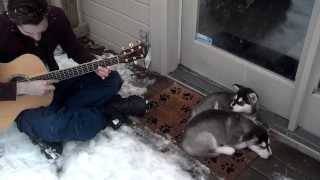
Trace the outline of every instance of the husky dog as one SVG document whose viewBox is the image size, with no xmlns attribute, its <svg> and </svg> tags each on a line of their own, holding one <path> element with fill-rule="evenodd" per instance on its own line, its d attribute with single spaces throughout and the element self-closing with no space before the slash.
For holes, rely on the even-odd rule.
<svg viewBox="0 0 320 180">
<path fill-rule="evenodd" d="M 244 114 L 248 118 L 255 121 L 256 117 L 257 110 L 259 109 L 258 95 L 251 89 L 234 83 L 233 88 L 236 92 L 222 92 L 214 93 L 205 98 L 202 102 L 194 107 L 193 107 L 192 111 L 191 118 L 204 111 L 211 109 L 224 110 L 228 110 L 236 112 L 240 112 Z"/>
<path fill-rule="evenodd" d="M 193 117 L 188 123 L 185 129 L 182 142 L 182 147 L 189 155 L 204 157 L 214 157 L 220 154 L 233 155 L 237 149 L 248 148 L 255 152 L 262 158 L 267 159 L 272 154 L 268 132 L 262 125 L 245 117 L 240 113 L 228 111 L 210 109 L 202 112 Z"/>
</svg>

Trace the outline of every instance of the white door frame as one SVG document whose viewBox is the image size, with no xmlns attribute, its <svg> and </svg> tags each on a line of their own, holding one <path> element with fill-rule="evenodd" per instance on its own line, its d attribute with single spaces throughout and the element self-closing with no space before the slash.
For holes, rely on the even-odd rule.
<svg viewBox="0 0 320 180">
<path fill-rule="evenodd" d="M 314 61 L 313 65 L 312 65 L 310 77 L 306 88 L 306 92 L 305 97 L 302 103 L 301 110 L 299 114 L 299 120 L 301 120 L 297 123 L 305 130 L 319 137 L 320 137 L 320 130 L 319 132 L 320 124 L 319 117 L 320 97 L 319 86 L 318 88 L 320 77 L 320 61 Z M 320 59 L 320 44 L 318 44 L 317 48 L 316 59 Z"/>
<path fill-rule="evenodd" d="M 310 21 L 306 39 L 304 44 L 307 44 L 303 50 L 300 64 L 298 70 L 295 83 L 295 91 L 294 95 L 295 99 L 293 100 L 292 105 L 290 119 L 288 129 L 292 131 L 298 127 L 301 112 L 303 108 L 304 99 L 306 99 L 307 94 L 312 87 L 314 86 L 311 80 L 312 76 L 312 68 L 316 60 L 317 54 L 320 52 L 317 52 L 320 41 L 320 1 L 316 0 L 314 6 L 313 12 Z"/>
<path fill-rule="evenodd" d="M 166 75 L 176 69 L 176 68 L 180 62 L 180 51 L 181 23 L 181 10 L 182 0 L 150 0 L 150 18 L 151 40 L 151 50 L 152 58 L 151 69 L 163 75 Z"/>
<path fill-rule="evenodd" d="M 156 71 L 163 75 L 167 75 L 177 67 L 181 60 L 180 56 L 181 30 L 182 4 L 183 0 L 150 0 L 150 12 L 151 34 L 152 70 Z M 299 115 L 302 109 L 303 101 L 306 96 L 307 91 L 310 86 L 310 80 L 312 67 L 316 59 L 317 50 L 320 40 L 320 1 L 315 1 L 314 10 L 311 18 L 307 36 L 305 42 L 306 45 L 303 50 L 300 64 L 298 70 L 295 83 L 295 89 L 291 107 L 288 130 L 294 130 L 297 128 L 299 121 Z"/>
</svg>

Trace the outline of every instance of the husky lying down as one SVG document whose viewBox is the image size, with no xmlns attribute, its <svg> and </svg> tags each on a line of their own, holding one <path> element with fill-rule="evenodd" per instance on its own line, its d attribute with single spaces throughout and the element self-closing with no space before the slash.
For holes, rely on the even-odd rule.
<svg viewBox="0 0 320 180">
<path fill-rule="evenodd" d="M 222 154 L 232 155 L 235 151 L 237 149 L 249 148 L 258 154 L 261 158 L 267 158 L 272 154 L 270 146 L 270 142 L 267 130 L 261 125 L 263 124 L 257 121 L 257 112 L 259 108 L 258 96 L 252 89 L 236 84 L 233 85 L 235 91 L 234 93 L 224 92 L 215 93 L 210 95 L 199 104 L 192 109 L 192 114 L 186 127 L 183 139 L 182 146 L 185 151 L 191 155 L 198 156 L 206 156 L 210 157 Z"/>
<path fill-rule="evenodd" d="M 191 155 L 205 157 L 214 157 L 220 154 L 233 155 L 237 149 L 243 149 L 247 147 L 258 154 L 262 158 L 267 159 L 272 154 L 268 132 L 262 125 L 258 124 L 242 115 L 240 113 L 220 110 L 208 110 L 198 114 L 188 123 L 183 137 L 182 148 Z"/>
</svg>

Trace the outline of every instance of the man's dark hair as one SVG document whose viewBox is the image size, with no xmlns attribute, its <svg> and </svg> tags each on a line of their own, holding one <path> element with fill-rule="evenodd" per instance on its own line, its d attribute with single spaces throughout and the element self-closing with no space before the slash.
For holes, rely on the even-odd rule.
<svg viewBox="0 0 320 180">
<path fill-rule="evenodd" d="M 40 23 L 46 15 L 48 11 L 48 4 L 46 0 L 8 0 L 8 5 L 7 7 L 8 11 L 8 15 L 11 20 L 18 25 L 27 24 L 31 24 L 36 25 Z"/>
</svg>

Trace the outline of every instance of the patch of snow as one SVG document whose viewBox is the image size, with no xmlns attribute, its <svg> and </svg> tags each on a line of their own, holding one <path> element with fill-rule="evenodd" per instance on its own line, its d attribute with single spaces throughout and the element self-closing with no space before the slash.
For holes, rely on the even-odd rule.
<svg viewBox="0 0 320 180">
<path fill-rule="evenodd" d="M 281 174 L 281 173 L 276 172 L 272 174 L 272 180 L 295 180 L 291 178 Z"/>
<path fill-rule="evenodd" d="M 189 180 L 193 179 L 202 180 L 208 172 L 208 169 L 200 164 L 189 159 L 176 147 L 167 140 L 157 135 L 150 133 L 148 134 L 146 130 L 124 126 L 117 131 L 107 128 L 101 132 L 92 140 L 84 142 L 69 142 L 64 145 L 64 152 L 59 163 L 52 163 L 47 160 L 44 155 L 40 153 L 38 146 L 32 144 L 28 137 L 24 133 L 20 133 L 14 124 L 11 128 L 4 130 L 0 133 L 0 180 L 21 180 L 19 179 L 48 180 L 98 180 L 102 179 L 119 180 L 182 180 Z M 138 87 L 133 85 L 133 73 L 124 65 L 118 65 L 114 67 L 119 72 L 125 81 L 121 90 L 121 95 L 126 96 L 133 94 L 142 95 L 146 90 L 146 86 Z M 72 61 L 64 54 L 57 54 L 56 57 L 59 65 L 63 68 L 74 66 L 76 63 Z M 146 84 L 153 82 L 150 79 Z"/>
</svg>

